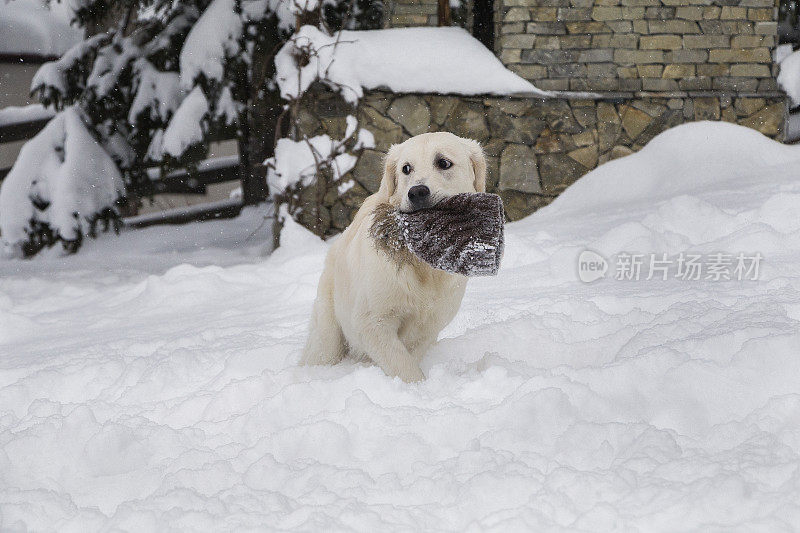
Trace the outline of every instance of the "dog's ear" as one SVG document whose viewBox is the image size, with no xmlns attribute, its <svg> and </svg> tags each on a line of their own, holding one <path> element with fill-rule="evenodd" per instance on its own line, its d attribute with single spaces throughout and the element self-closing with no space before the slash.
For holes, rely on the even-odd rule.
<svg viewBox="0 0 800 533">
<path fill-rule="evenodd" d="M 486 192 L 486 184 L 487 164 L 483 149 L 477 141 L 469 139 L 463 139 L 466 145 L 468 150 L 475 178 L 474 181 L 474 187 L 477 192 Z"/>
<path fill-rule="evenodd" d="M 397 178 L 396 173 L 398 161 L 398 151 L 399 145 L 392 145 L 385 156 L 384 165 L 384 172 L 378 193 L 388 199 L 395 193 L 397 182 L 396 184 Z"/>
</svg>

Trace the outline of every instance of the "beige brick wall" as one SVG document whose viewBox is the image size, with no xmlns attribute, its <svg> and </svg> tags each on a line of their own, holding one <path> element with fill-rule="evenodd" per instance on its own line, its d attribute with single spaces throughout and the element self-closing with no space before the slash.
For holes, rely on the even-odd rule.
<svg viewBox="0 0 800 533">
<path fill-rule="evenodd" d="M 710 91 L 724 93 L 771 93 L 777 91 L 771 54 L 777 39 L 777 0 L 739 0 L 736 5 L 717 5 L 707 0 L 497 0 L 497 53 L 501 60 L 511 69 L 543 89 L 640 92 L 673 94 Z"/>
<path fill-rule="evenodd" d="M 384 3 L 385 8 L 384 23 L 386 27 L 436 26 L 438 21 L 438 0 L 389 0 Z"/>
</svg>

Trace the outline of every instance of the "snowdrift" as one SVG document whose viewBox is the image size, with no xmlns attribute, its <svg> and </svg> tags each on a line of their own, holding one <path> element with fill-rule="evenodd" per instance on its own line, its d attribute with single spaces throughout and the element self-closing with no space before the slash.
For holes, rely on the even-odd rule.
<svg viewBox="0 0 800 533">
<path fill-rule="evenodd" d="M 661 135 L 639 153 L 603 166 L 576 183 L 549 207 L 507 228 L 506 256 L 498 277 L 471 280 L 462 309 L 423 364 L 428 381 L 410 386 L 387 378 L 375 367 L 345 363 L 328 369 L 296 367 L 326 245 L 288 220 L 281 248 L 266 258 L 228 250 L 201 224 L 193 238 L 163 227 L 160 247 L 108 255 L 123 239 L 99 238 L 79 257 L 0 262 L 0 529 L 230 530 L 234 528 L 304 530 L 693 530 L 790 531 L 800 523 L 800 206 L 799 148 L 783 146 L 739 126 L 702 123 L 677 127 Z M 765 258 L 757 281 L 617 280 L 610 276 L 589 284 L 577 280 L 576 254 L 588 248 L 608 257 L 621 252 L 760 252 Z M 201 256 L 179 251 L 189 239 L 205 250 Z"/>
</svg>

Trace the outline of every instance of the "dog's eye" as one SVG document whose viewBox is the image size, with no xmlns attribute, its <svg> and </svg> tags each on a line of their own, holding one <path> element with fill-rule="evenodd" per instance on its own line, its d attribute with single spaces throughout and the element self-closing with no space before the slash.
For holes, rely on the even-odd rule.
<svg viewBox="0 0 800 533">
<path fill-rule="evenodd" d="M 402 172 L 407 175 L 411 173 L 412 168 L 411 168 L 410 164 L 406 163 L 407 164 L 404 164 L 402 168 Z"/>
<path fill-rule="evenodd" d="M 436 162 L 437 167 L 443 170 L 446 170 L 453 166 L 453 163 L 447 159 L 443 158 L 439 158 Z"/>
</svg>

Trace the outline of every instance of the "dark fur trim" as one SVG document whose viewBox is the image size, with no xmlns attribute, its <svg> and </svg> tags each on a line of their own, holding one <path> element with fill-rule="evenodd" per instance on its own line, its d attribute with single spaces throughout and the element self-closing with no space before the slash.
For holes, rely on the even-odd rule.
<svg viewBox="0 0 800 533">
<path fill-rule="evenodd" d="M 385 254 L 400 267 L 413 261 L 413 256 L 407 247 L 407 238 L 404 231 L 404 223 L 401 217 L 401 213 L 393 206 L 387 203 L 382 203 L 377 206 L 373 212 L 373 219 L 369 233 L 378 249 Z"/>
<path fill-rule="evenodd" d="M 375 209 L 370 234 L 379 249 L 400 265 L 410 262 L 409 250 L 417 257 L 437 269 L 468 276 L 495 275 L 498 271 L 504 245 L 504 221 L 502 201 L 498 195 L 485 193 L 458 194 L 441 201 L 436 206 L 411 213 L 400 213 L 389 204 L 381 204 Z"/>
</svg>

